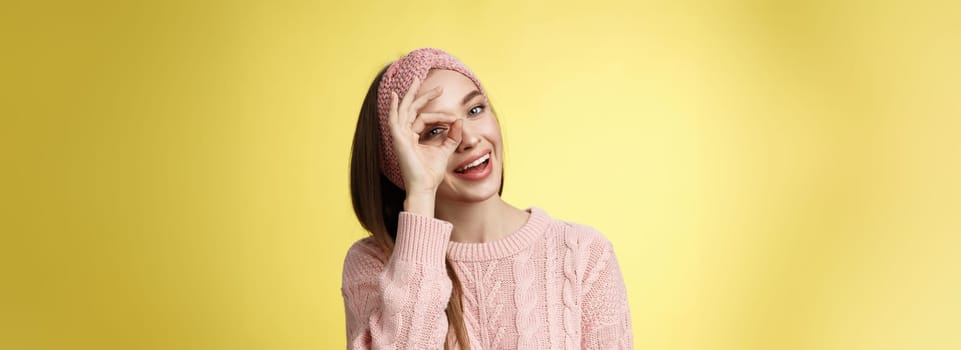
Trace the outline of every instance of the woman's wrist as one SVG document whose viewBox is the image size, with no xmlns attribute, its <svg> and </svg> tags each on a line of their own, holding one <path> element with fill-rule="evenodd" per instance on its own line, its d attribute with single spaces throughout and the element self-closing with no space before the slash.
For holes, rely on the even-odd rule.
<svg viewBox="0 0 961 350">
<path fill-rule="evenodd" d="M 404 204 L 404 211 L 430 217 L 434 217 L 434 211 L 436 191 L 428 190 L 414 190 L 408 192 Z"/>
</svg>

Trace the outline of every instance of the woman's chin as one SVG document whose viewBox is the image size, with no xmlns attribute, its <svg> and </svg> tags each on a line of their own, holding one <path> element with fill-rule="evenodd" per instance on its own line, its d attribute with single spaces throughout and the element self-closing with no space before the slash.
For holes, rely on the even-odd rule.
<svg viewBox="0 0 961 350">
<path fill-rule="evenodd" d="M 482 183 L 476 183 L 465 186 L 457 186 L 463 184 L 458 184 L 449 188 L 445 191 L 438 191 L 437 196 L 438 200 L 442 200 L 466 203 L 482 202 L 490 199 L 491 197 L 498 196 L 499 184 L 492 181 L 485 181 Z"/>
</svg>

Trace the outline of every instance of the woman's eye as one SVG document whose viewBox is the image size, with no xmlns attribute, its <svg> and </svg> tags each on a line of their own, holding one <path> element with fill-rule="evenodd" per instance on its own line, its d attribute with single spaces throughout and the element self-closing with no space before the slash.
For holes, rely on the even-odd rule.
<svg viewBox="0 0 961 350">
<path fill-rule="evenodd" d="M 442 134 L 445 130 L 445 128 L 441 127 L 435 127 L 433 128 L 432 128 L 422 135 L 423 140 L 424 139 L 428 139 L 440 134 Z"/>
<path fill-rule="evenodd" d="M 479 105 L 470 109 L 469 112 L 470 115 L 474 115 L 478 114 L 482 112 L 486 106 L 484 105 Z"/>
</svg>

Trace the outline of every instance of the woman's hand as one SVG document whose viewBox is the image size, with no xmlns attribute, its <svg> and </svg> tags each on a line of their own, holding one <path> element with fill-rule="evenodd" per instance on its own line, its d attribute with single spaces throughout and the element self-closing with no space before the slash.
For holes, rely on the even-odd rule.
<svg viewBox="0 0 961 350">
<path fill-rule="evenodd" d="M 408 200 L 413 195 L 429 195 L 431 201 L 447 171 L 449 158 L 461 141 L 461 133 L 462 121 L 455 116 L 438 113 L 418 113 L 428 102 L 442 94 L 442 87 L 437 87 L 415 97 L 421 83 L 416 77 L 402 100 L 398 101 L 398 95 L 391 91 L 391 101 L 388 119 L 394 149 L 398 156 L 400 168 L 404 179 Z M 450 129 L 435 135 L 422 134 L 427 128 L 428 134 L 436 128 Z M 429 213 L 433 214 L 433 202 Z"/>
</svg>

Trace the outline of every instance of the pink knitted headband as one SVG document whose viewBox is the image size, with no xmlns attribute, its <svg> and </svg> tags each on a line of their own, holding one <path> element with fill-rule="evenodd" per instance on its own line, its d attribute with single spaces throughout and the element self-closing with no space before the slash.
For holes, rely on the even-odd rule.
<svg viewBox="0 0 961 350">
<path fill-rule="evenodd" d="M 390 181 L 402 189 L 405 188 L 397 156 L 392 147 L 392 141 L 387 120 L 390 106 L 390 91 L 395 92 L 402 100 L 415 77 L 423 81 L 431 69 L 444 69 L 459 72 L 472 80 L 481 93 L 485 93 L 478 79 L 462 62 L 442 50 L 433 48 L 420 48 L 393 62 L 384 73 L 378 88 L 378 113 L 381 135 L 380 159 L 383 173 Z"/>
</svg>

